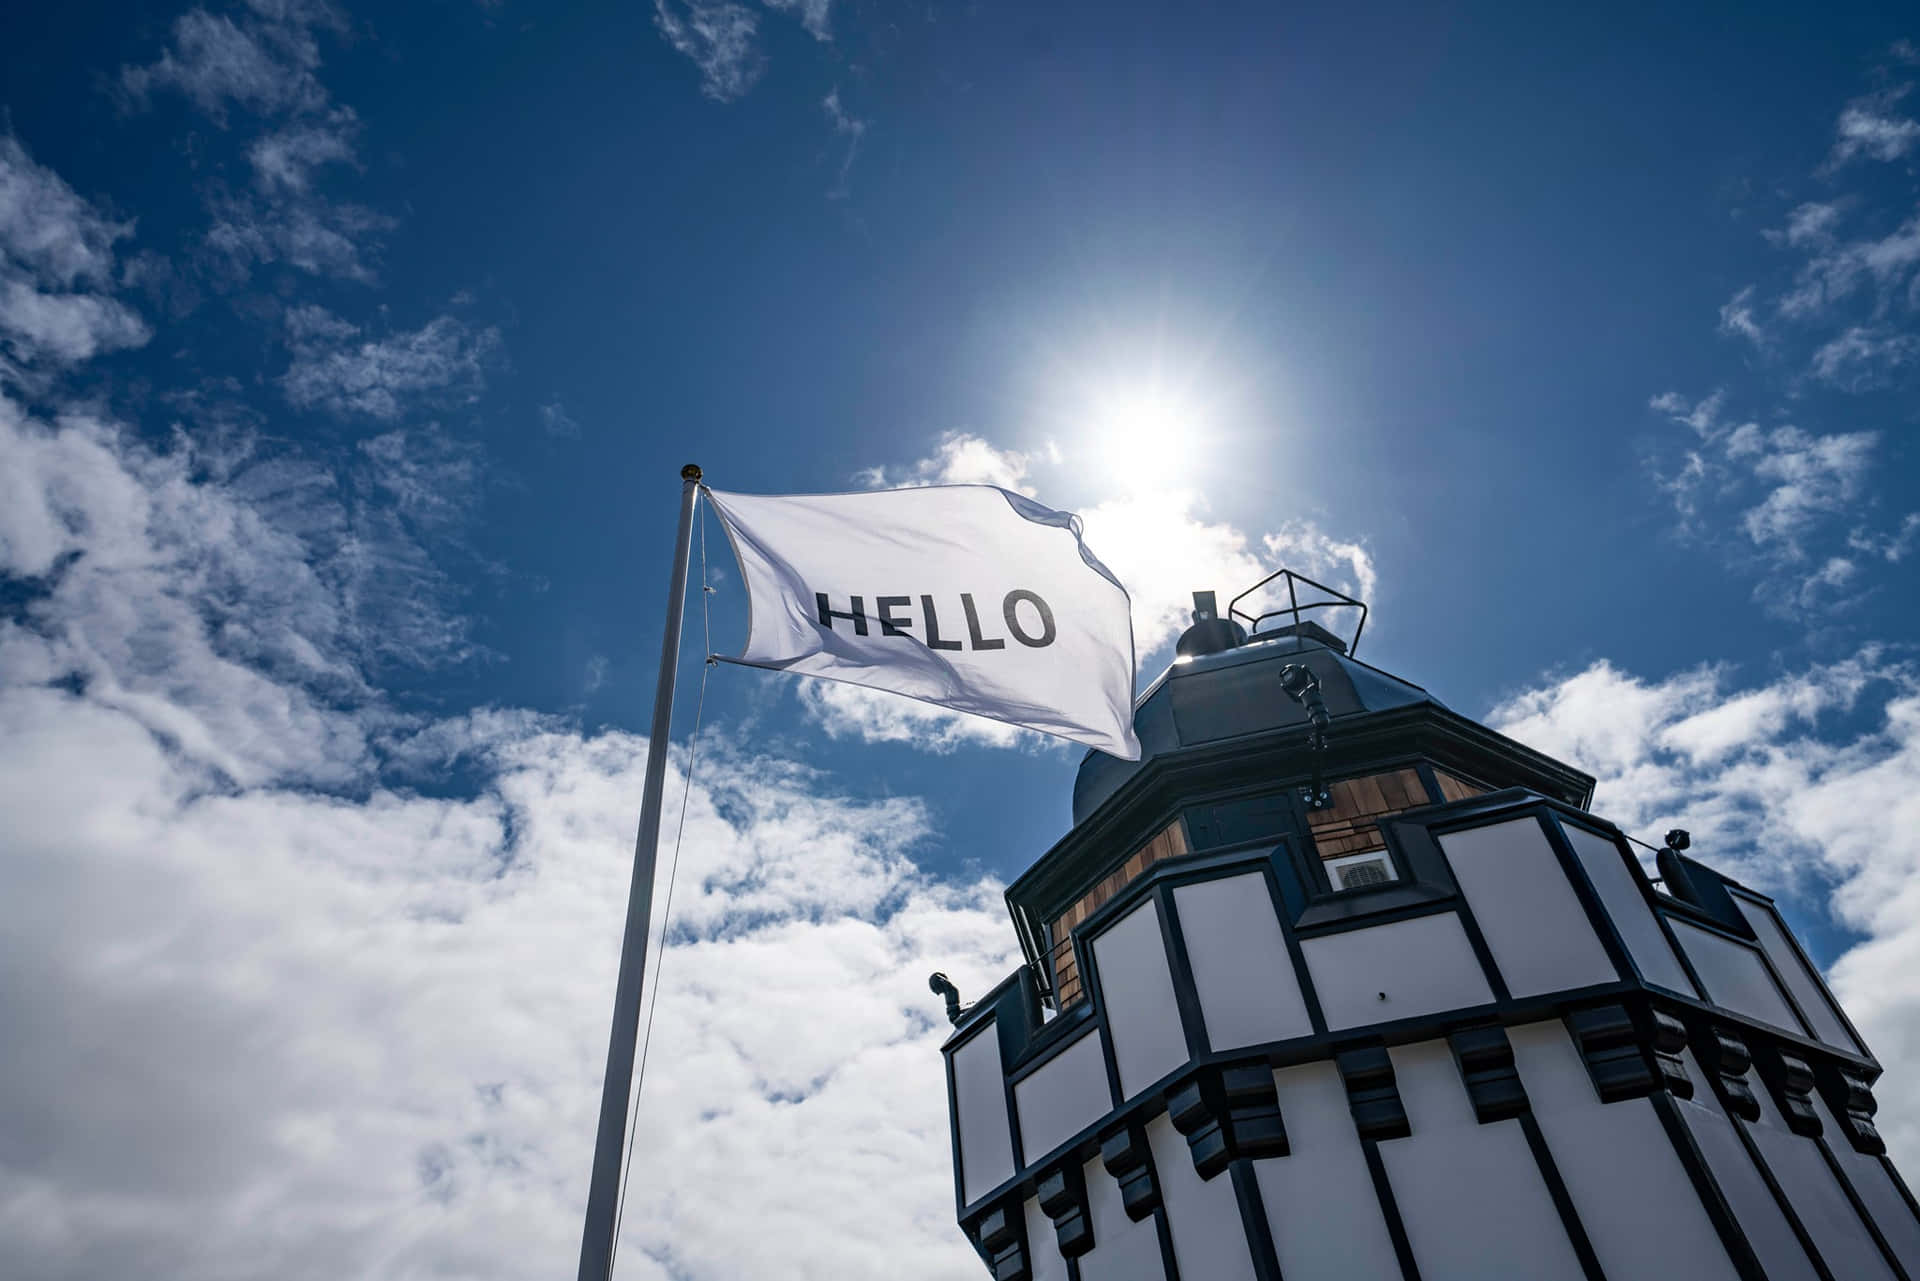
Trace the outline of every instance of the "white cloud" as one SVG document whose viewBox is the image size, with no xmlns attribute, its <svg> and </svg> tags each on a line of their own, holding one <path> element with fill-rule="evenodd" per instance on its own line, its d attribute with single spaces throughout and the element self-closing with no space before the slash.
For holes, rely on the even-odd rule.
<svg viewBox="0 0 1920 1281">
<path fill-rule="evenodd" d="M 86 699 L 18 687 L 0 694 L 0 804 L 22 819 L 9 832 L 0 949 L 13 958 L 0 987 L 7 1026 L 0 1117 L 18 1142 L 0 1157 L 0 1241 L 21 1280 L 135 1271 L 158 1278 L 406 1274 L 512 1278 L 549 1272 L 576 1249 L 643 744 L 627 736 L 523 731 L 484 746 L 485 788 L 471 799 L 431 799 L 377 788 L 357 802 L 266 786 L 207 796 L 139 725 Z M 626 1213 L 623 1276 L 973 1277 L 979 1265 L 953 1225 L 939 1021 L 923 975 L 939 966 L 975 994 L 1018 960 L 995 884 L 943 888 L 920 877 L 905 854 L 928 826 L 911 801 L 850 801 L 804 769 L 719 753 L 695 799 L 682 861 L 673 946 L 654 962 L 663 982 Z M 738 1231 L 742 1204 L 763 1231 Z"/>
<path fill-rule="evenodd" d="M 1717 390 L 1695 402 L 1676 391 L 1670 391 L 1651 397 L 1648 407 L 1687 426 L 1703 437 L 1709 437 L 1716 433 L 1725 400 L 1724 390 Z"/>
<path fill-rule="evenodd" d="M 205 200 L 213 220 L 204 239 L 212 270 L 228 286 L 244 283 L 255 267 L 281 262 L 311 274 L 372 284 L 380 237 L 396 225 L 393 219 L 358 204 L 331 198 L 319 190 L 318 175 L 328 166 L 357 166 L 358 116 L 349 108 L 333 105 L 317 74 L 321 60 L 315 30 L 348 31 L 344 15 L 326 3 L 261 3 L 237 20 L 196 9 L 175 21 L 172 43 L 152 66 L 123 68 L 120 80 L 130 102 L 143 106 L 159 88 L 179 90 L 224 129 L 232 105 L 280 122 L 256 136 L 243 150 L 254 177 L 249 191 L 218 181 L 207 184 Z"/>
<path fill-rule="evenodd" d="M 1763 358 L 1749 363 L 1753 383 L 1739 399 L 1760 406 L 1746 422 L 1729 414 L 1725 388 L 1697 400 L 1670 390 L 1652 398 L 1649 407 L 1690 429 L 1690 441 L 1658 443 L 1649 453 L 1657 489 L 1668 496 L 1681 519 L 1673 532 L 1718 549 L 1737 571 L 1755 578 L 1755 595 L 1770 612 L 1793 618 L 1850 604 L 1879 589 L 1885 565 L 1896 562 L 1904 547 L 1904 527 L 1889 528 L 1880 513 L 1912 506 L 1889 501 L 1889 473 L 1882 463 L 1882 433 L 1874 430 L 1823 430 L 1807 420 L 1826 411 L 1830 398 L 1809 392 L 1865 393 L 1911 386 L 1920 357 L 1920 217 L 1903 198 L 1890 206 L 1879 191 L 1833 189 L 1856 171 L 1841 164 L 1857 157 L 1899 158 L 1912 148 L 1920 128 L 1896 110 L 1910 95 L 1906 85 L 1856 98 L 1842 113 L 1832 158 L 1816 175 L 1825 189 L 1820 199 L 1796 203 L 1780 227 L 1761 233 L 1782 254 L 1775 282 L 1742 286 L 1720 309 L 1719 332 L 1749 339 Z"/>
<path fill-rule="evenodd" d="M 1490 722 L 1518 739 L 1592 771 L 1599 781 L 1593 810 L 1642 835 L 1681 825 L 1693 832 L 1695 855 L 1769 893 L 1792 896 L 1804 910 L 1829 902 L 1836 922 L 1862 938 L 1830 967 L 1836 991 L 1882 1061 L 1895 1067 L 1880 1083 L 1881 1125 L 1901 1161 L 1920 1159 L 1920 1077 L 1898 1069 L 1920 1055 L 1920 820 L 1920 673 L 1870 648 L 1849 659 L 1737 688 L 1728 669 L 1703 667 L 1651 682 L 1604 663 L 1513 697 L 1491 714 Z"/>
<path fill-rule="evenodd" d="M 271 776 L 338 783 L 356 776 L 368 758 L 367 730 L 392 718 L 365 674 L 395 667 L 431 668 L 459 662 L 475 652 L 466 619 L 453 612 L 454 588 L 430 551 L 457 543 L 480 480 L 476 456 L 430 427 L 390 432 L 327 464 L 267 446 L 245 426 L 203 435 L 176 434 L 164 449 L 149 446 L 108 420 L 75 410 L 46 422 L 0 396 L 0 576 L 30 585 L 22 604 L 0 624 L 0 668 L 38 673 L 33 680 L 67 682 L 150 727 L 195 767 L 243 786 Z"/>
<path fill-rule="evenodd" d="M 983 484 L 997 486 L 1032 497 L 1037 493 L 1030 481 L 1031 468 L 1038 462 L 1058 461 L 1057 454 L 1005 450 L 981 436 L 965 432 L 947 432 L 938 439 L 932 454 L 905 467 L 877 466 L 863 470 L 853 479 L 866 488 L 909 487 L 942 484 Z"/>
<path fill-rule="evenodd" d="M 1762 345 L 1766 339 L 1756 319 L 1753 302 L 1756 287 L 1748 285 L 1736 293 L 1719 311 L 1719 325 L 1721 333 L 1743 337 L 1757 345 Z"/>
<path fill-rule="evenodd" d="M 662 34 L 676 51 L 691 60 L 701 72 L 703 94 L 719 102 L 730 102 L 744 95 L 757 81 L 765 65 L 757 41 L 759 16 L 751 7 L 736 0 L 655 0 L 655 23 Z"/>
<path fill-rule="evenodd" d="M 846 149 L 837 172 L 835 184 L 829 194 L 830 198 L 841 199 L 848 195 L 848 179 L 869 122 L 863 119 L 851 116 L 842 106 L 838 86 L 822 100 L 822 108 L 835 134 L 846 140 Z"/>
<path fill-rule="evenodd" d="M 538 413 L 542 431 L 551 437 L 577 438 L 581 433 L 580 425 L 567 413 L 563 404 L 557 399 L 550 403 L 539 407 Z"/>
<path fill-rule="evenodd" d="M 136 312 L 112 297 L 115 242 L 132 233 L 132 224 L 110 220 L 75 193 L 57 174 L 35 163 L 15 137 L 0 135 L 0 341 L 7 355 L 0 358 L 0 375 L 38 364 L 70 365 L 90 358 L 101 351 L 144 345 L 152 334 Z"/>
<path fill-rule="evenodd" d="M 1377 574 L 1370 553 L 1361 542 L 1340 540 L 1325 533 L 1312 520 L 1289 521 L 1278 533 L 1265 535 L 1262 541 L 1272 564 L 1283 564 L 1372 606 L 1378 601 Z M 1336 631 L 1355 620 L 1330 618 L 1323 623 Z"/>
<path fill-rule="evenodd" d="M 830 40 L 830 11 L 833 0 L 762 0 L 768 9 L 798 16 L 804 28 L 819 41 L 825 42 Z"/>
<path fill-rule="evenodd" d="M 1843 243 L 1810 236 L 1805 243 L 1818 246 L 1796 274 L 1795 285 L 1778 301 L 1781 314 L 1797 320 L 1817 320 L 1870 285 L 1874 291 L 1876 307 L 1904 296 L 1920 263 L 1920 216 L 1909 218 L 1884 236 L 1864 238 Z"/>
<path fill-rule="evenodd" d="M 470 457 L 420 431 L 388 432 L 357 450 L 355 468 L 320 468 L 240 440 L 208 453 L 184 438 L 160 453 L 91 418 L 36 421 L 0 398 L 0 575 L 25 591 L 0 629 L 0 858 L 9 892 L 0 898 L 0 1133 L 0 1253 L 21 1280 L 136 1272 L 164 1279 L 405 1274 L 522 1277 L 571 1257 L 578 1237 L 644 742 L 506 708 L 419 725 L 397 715 L 363 677 L 376 641 L 354 612 L 360 578 L 339 568 L 343 543 L 376 541 L 361 509 L 378 507 L 409 527 L 450 521 L 441 492 L 470 483 Z M 860 800 L 802 764 L 757 756 L 711 728 L 690 812 L 648 1079 L 628 1207 L 623 1276 L 973 1277 L 979 1264 L 953 1225 L 938 1011 L 923 975 L 941 967 L 975 995 L 1018 962 L 996 883 L 933 883 L 914 866 L 932 816 L 914 799 Z M 445 790 L 455 761 L 471 787 L 425 798 L 386 783 L 381 764 Z M 339 328 L 321 312 L 300 320 L 309 337 Z M 739 1234 L 740 1204 L 769 1231 Z"/>
<path fill-rule="evenodd" d="M 1822 247 L 1834 243 L 1833 233 L 1843 213 L 1841 201 L 1826 202 L 1806 202 L 1796 207 L 1788 216 L 1787 226 L 1782 230 L 1762 233 L 1771 242 L 1797 248 Z"/>
<path fill-rule="evenodd" d="M 0 470 L 7 493 L 0 505 L 0 574 L 38 583 L 37 597 L 17 619 L 0 625 L 0 668 L 33 672 L 39 681 L 76 680 L 92 700 L 145 726 L 199 768 L 242 784 L 272 775 L 338 782 L 354 773 L 367 753 L 363 728 L 340 704 L 365 693 L 363 683 L 348 656 L 354 624 L 348 608 L 309 563 L 310 546 L 270 514 L 276 505 L 323 514 L 330 512 L 331 480 L 300 467 L 249 476 L 258 494 L 246 502 L 230 487 L 195 484 L 196 461 L 186 449 L 157 455 L 97 420 L 70 415 L 56 426 L 31 421 L 17 405 L 0 397 Z"/>
<path fill-rule="evenodd" d="M 701 73 L 703 94 L 719 102 L 732 102 L 747 93 L 763 74 L 767 60 L 760 47 L 760 12 L 754 5 L 738 0 L 654 0 L 655 26 L 677 52 L 691 60 Z M 831 0 L 760 0 L 766 10 L 795 17 L 816 42 L 831 43 Z"/>
<path fill-rule="evenodd" d="M 1724 418 L 1725 398 L 1719 391 L 1697 403 L 1670 391 L 1652 399 L 1650 407 L 1693 430 L 1698 442 L 1681 453 L 1656 480 L 1683 520 L 1677 532 L 1722 547 L 1737 566 L 1758 573 L 1756 597 L 1771 612 L 1793 617 L 1841 603 L 1866 584 L 1860 564 L 1848 553 L 1895 536 L 1861 525 L 1860 518 L 1875 470 L 1880 434 L 1870 431 L 1816 434 L 1790 424 L 1769 429 L 1752 422 L 1735 424 Z M 1721 531 L 1730 526 L 1744 537 L 1729 543 Z"/>
<path fill-rule="evenodd" d="M 120 83 L 132 104 L 144 106 L 156 90 L 171 89 L 183 93 L 211 118 L 224 126 L 231 104 L 262 113 L 313 111 L 323 108 L 327 96 L 314 74 L 321 61 L 313 27 L 344 28 L 344 19 L 328 4 L 266 6 L 261 20 L 215 16 L 198 7 L 174 20 L 171 44 L 153 65 L 122 68 Z"/>
<path fill-rule="evenodd" d="M 1753 542 L 1793 560 L 1804 559 L 1806 537 L 1823 518 L 1841 517 L 1848 513 L 1870 471 L 1878 433 L 1862 432 L 1813 435 L 1791 426 L 1765 431 L 1750 423 L 1732 431 L 1725 440 L 1725 456 L 1730 462 L 1747 468 L 1753 477 L 1771 487 L 1763 500 L 1743 514 L 1742 525 Z"/>
<path fill-rule="evenodd" d="M 374 285 L 378 279 L 374 263 L 382 235 L 396 227 L 396 220 L 356 203 L 329 200 L 302 189 L 279 186 L 269 195 L 238 196 L 216 190 L 208 198 L 213 220 L 204 240 L 222 275 L 231 283 L 243 282 L 255 267 L 281 262 L 312 275 Z"/>
<path fill-rule="evenodd" d="M 1899 378 L 1901 372 L 1920 358 L 1920 334 L 1896 332 L 1882 327 L 1852 326 L 1819 348 L 1812 358 L 1812 371 L 1819 379 L 1843 390 L 1857 392 L 1887 385 Z"/>
<path fill-rule="evenodd" d="M 903 743 L 938 754 L 946 754 L 961 746 L 1022 747 L 1033 751 L 1062 742 L 997 721 L 950 710 L 880 690 L 833 681 L 803 679 L 796 684 L 797 695 L 809 718 L 834 738 L 853 737 L 872 743 Z"/>
<path fill-rule="evenodd" d="M 18 279 L 0 282 L 0 333 L 6 334 L 9 351 L 28 360 L 36 356 L 67 364 L 83 361 L 104 350 L 142 346 L 152 337 L 149 327 L 130 309 L 113 299 L 93 295 L 45 293 Z"/>
<path fill-rule="evenodd" d="M 1855 158 L 1864 157 L 1889 162 L 1901 159 L 1920 142 L 1920 123 L 1895 111 L 1911 90 L 1912 85 L 1903 85 L 1857 99 L 1843 110 L 1837 125 L 1837 138 L 1829 162 L 1830 167 L 1837 167 Z"/>
<path fill-rule="evenodd" d="M 258 138 L 247 148 L 257 187 L 267 192 L 308 193 L 316 170 L 328 164 L 354 164 L 356 157 L 354 138 L 358 131 L 358 120 L 350 108 L 336 108 L 323 120 L 300 121 Z"/>
<path fill-rule="evenodd" d="M 1854 530 L 1849 536 L 1849 546 L 1854 551 L 1881 558 L 1890 563 L 1900 563 L 1920 542 L 1920 512 L 1909 512 L 1895 529 L 1884 534 L 1863 528 Z"/>
<path fill-rule="evenodd" d="M 60 289 L 107 285 L 112 277 L 115 241 L 131 234 L 133 223 L 109 220 L 79 196 L 57 174 L 35 163 L 15 136 L 0 136 L 0 239 L 8 259 L 16 268 Z"/>
<path fill-rule="evenodd" d="M 290 310 L 286 322 L 293 359 L 280 384 L 289 402 L 300 408 L 321 408 L 340 415 L 359 414 L 390 422 L 418 405 L 469 404 L 485 386 L 485 369 L 500 347 L 499 331 L 490 328 L 476 332 L 452 315 L 440 315 L 417 330 L 397 332 L 381 339 L 359 339 L 359 330 L 318 307 L 308 306 Z"/>
</svg>

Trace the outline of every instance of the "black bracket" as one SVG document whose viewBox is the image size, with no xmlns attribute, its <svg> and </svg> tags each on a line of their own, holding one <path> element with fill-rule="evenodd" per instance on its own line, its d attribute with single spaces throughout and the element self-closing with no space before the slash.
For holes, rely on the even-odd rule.
<svg viewBox="0 0 1920 1281">
<path fill-rule="evenodd" d="M 1311 753 L 1311 784 L 1301 795 L 1307 807 L 1314 810 L 1326 808 L 1330 803 L 1330 795 L 1324 779 L 1324 762 L 1330 719 L 1317 674 L 1303 664 L 1289 663 L 1280 670 L 1279 677 L 1283 691 L 1306 710 L 1310 726 L 1308 743 Z"/>
</svg>

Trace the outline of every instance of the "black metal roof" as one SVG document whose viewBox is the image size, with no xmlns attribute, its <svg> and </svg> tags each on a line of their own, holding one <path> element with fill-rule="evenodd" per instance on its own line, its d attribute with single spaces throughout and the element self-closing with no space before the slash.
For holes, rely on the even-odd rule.
<svg viewBox="0 0 1920 1281">
<path fill-rule="evenodd" d="M 1079 767 L 1073 794 L 1073 822 L 1080 824 L 1156 755 L 1253 733 L 1308 724 L 1306 710 L 1284 694 L 1276 673 L 1289 662 L 1307 666 L 1318 678 L 1336 733 L 1340 718 L 1422 704 L 1445 707 L 1423 688 L 1350 657 L 1338 639 L 1312 623 L 1256 634 L 1244 645 L 1175 662 L 1137 699 L 1134 722 L 1144 752 L 1140 761 L 1128 762 L 1099 751 L 1089 751 Z"/>
</svg>

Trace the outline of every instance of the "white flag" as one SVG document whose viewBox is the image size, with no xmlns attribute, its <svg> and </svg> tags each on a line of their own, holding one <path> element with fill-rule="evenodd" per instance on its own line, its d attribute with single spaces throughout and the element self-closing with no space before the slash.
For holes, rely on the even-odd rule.
<svg viewBox="0 0 1920 1281">
<path fill-rule="evenodd" d="M 733 661 L 868 686 L 1080 742 L 1131 761 L 1141 756 L 1132 723 L 1134 659 L 1129 600 L 1123 587 L 1080 541 L 1079 519 L 995 486 L 957 485 L 828 495 L 762 496 L 706 491 L 725 522 L 750 594 L 750 633 L 744 652 Z"/>
</svg>

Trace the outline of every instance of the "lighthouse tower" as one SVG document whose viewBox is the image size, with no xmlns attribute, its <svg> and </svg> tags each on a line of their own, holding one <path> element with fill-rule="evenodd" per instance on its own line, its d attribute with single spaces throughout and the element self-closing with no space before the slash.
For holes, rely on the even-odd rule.
<svg viewBox="0 0 1920 1281">
<path fill-rule="evenodd" d="M 1920 1217 L 1872 1122 L 1879 1066 L 1768 899 L 1687 856 L 1685 833 L 1671 832 L 1650 880 L 1618 827 L 1587 811 L 1593 779 L 1450 710 L 1417 686 L 1359 661 L 1300 594 L 1319 586 L 1282 571 L 1292 607 L 1273 618 L 1221 617 L 1203 592 L 1175 663 L 1137 703 L 1138 763 L 1090 753 L 1075 780 L 1072 829 L 1011 885 L 1006 896 L 1027 962 L 964 1010 L 941 975 L 955 1027 L 946 1055 L 959 1223 L 997 1281 L 1331 1281 L 1336 1278 L 1760 1281 L 1920 1280 Z M 1360 603 L 1322 593 L 1362 621 Z"/>
</svg>

